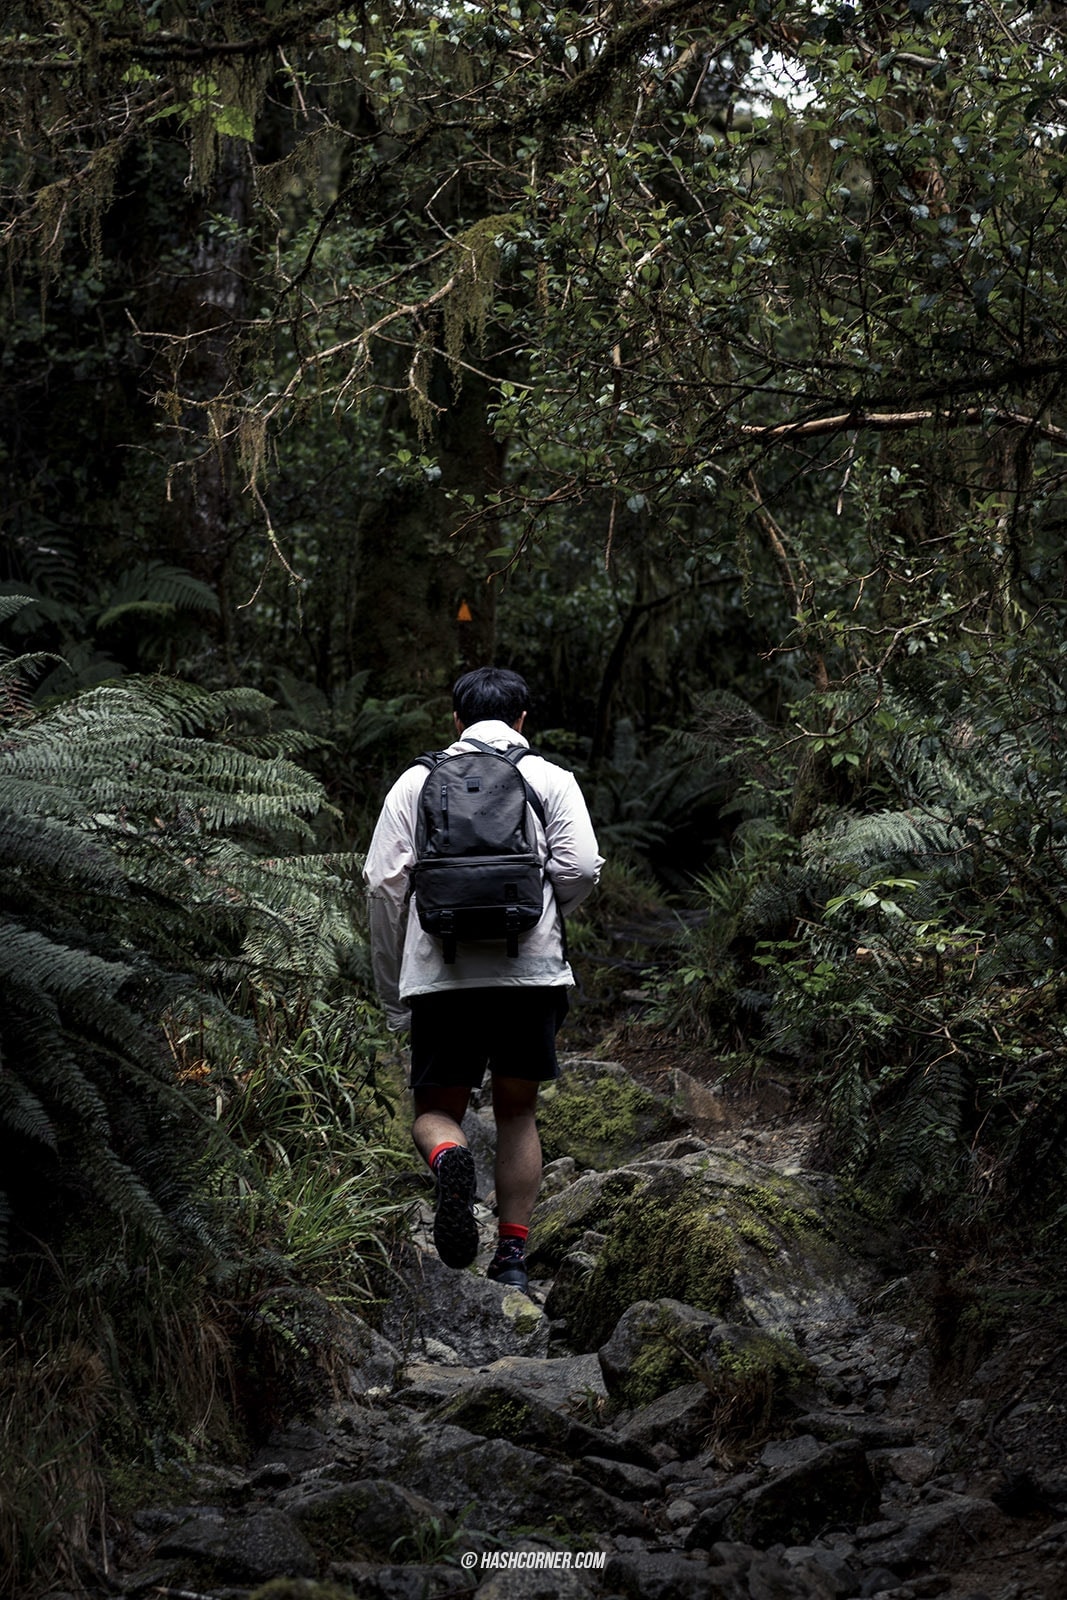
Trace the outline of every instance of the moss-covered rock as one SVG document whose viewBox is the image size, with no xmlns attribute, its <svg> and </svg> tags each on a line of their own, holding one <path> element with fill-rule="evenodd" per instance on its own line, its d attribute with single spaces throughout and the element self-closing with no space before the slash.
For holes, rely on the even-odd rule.
<svg viewBox="0 0 1067 1600">
<path fill-rule="evenodd" d="M 288 1511 L 320 1557 L 332 1560 L 357 1559 L 366 1556 L 386 1556 L 399 1543 L 416 1541 L 423 1528 L 447 1521 L 437 1505 L 401 1485 L 386 1480 L 362 1479 L 312 1492 L 293 1502 Z"/>
<path fill-rule="evenodd" d="M 810 1377 L 809 1364 L 792 1339 L 746 1325 L 730 1324 L 711 1318 L 701 1319 L 692 1309 L 661 1301 L 658 1305 L 632 1308 L 627 1315 L 631 1335 L 640 1332 L 647 1337 L 634 1347 L 633 1364 L 617 1373 L 611 1392 L 614 1405 L 633 1407 L 614 1422 L 622 1437 L 650 1448 L 666 1440 L 683 1457 L 712 1448 L 720 1459 L 743 1459 L 765 1442 L 793 1402 L 797 1388 Z M 685 1376 L 675 1387 L 662 1387 L 684 1366 Z M 684 1356 L 678 1366 L 671 1362 L 671 1354 Z"/>
<path fill-rule="evenodd" d="M 568 1339 L 579 1348 L 594 1348 L 604 1343 L 624 1311 L 636 1301 L 649 1298 L 650 1290 L 658 1298 L 674 1299 L 710 1313 L 723 1313 L 735 1298 L 735 1275 L 740 1261 L 731 1231 L 704 1194 L 689 1185 L 668 1183 L 662 1180 L 635 1191 L 620 1203 L 603 1250 L 567 1312 Z"/>
<path fill-rule="evenodd" d="M 692 1383 L 702 1364 L 712 1330 L 718 1325 L 711 1314 L 665 1297 L 655 1301 L 639 1301 L 628 1307 L 598 1354 L 605 1385 L 613 1400 L 630 1408 L 641 1407 L 673 1389 Z"/>
<path fill-rule="evenodd" d="M 652 1144 L 666 1137 L 675 1119 L 671 1103 L 638 1083 L 621 1066 L 608 1062 L 573 1060 L 564 1063 L 559 1080 L 542 1088 L 539 1100 L 538 1123 L 546 1159 L 550 1161 L 569 1155 L 582 1166 L 602 1168 L 630 1160 Z"/>
<path fill-rule="evenodd" d="M 351 1589 L 342 1589 L 331 1583 L 325 1583 L 312 1579 L 295 1579 L 282 1577 L 270 1580 L 252 1593 L 248 1600 L 352 1600 Z"/>
<path fill-rule="evenodd" d="M 430 1413 L 432 1423 L 456 1427 L 486 1439 L 505 1439 L 513 1444 L 572 1459 L 590 1455 L 606 1459 L 621 1459 L 643 1466 L 655 1465 L 639 1448 L 628 1445 L 612 1433 L 585 1423 L 505 1380 L 477 1382 L 441 1404 Z"/>
<path fill-rule="evenodd" d="M 850 1314 L 863 1272 L 834 1240 L 819 1193 L 806 1181 L 704 1146 L 694 1151 L 687 1144 L 678 1155 L 667 1145 L 640 1162 L 605 1173 L 586 1173 L 565 1191 L 540 1204 L 533 1218 L 531 1259 L 536 1269 L 555 1272 L 578 1251 L 583 1252 L 582 1271 L 560 1272 L 552 1292 L 551 1315 L 566 1320 L 568 1341 L 575 1350 L 601 1346 L 626 1308 L 638 1300 L 673 1299 L 717 1316 L 752 1322 L 770 1331 L 788 1330 L 796 1320 L 826 1321 Z"/>
<path fill-rule="evenodd" d="M 724 1325 L 717 1329 L 707 1348 L 701 1376 L 709 1394 L 713 1436 L 722 1455 L 745 1454 L 754 1443 L 762 1443 L 789 1404 L 796 1390 L 811 1376 L 810 1364 L 792 1339 L 781 1334 L 741 1325 Z"/>
<path fill-rule="evenodd" d="M 598 1354 L 607 1389 L 614 1405 L 640 1409 L 673 1390 L 699 1382 L 707 1393 L 709 1432 L 718 1427 L 734 1439 L 758 1433 L 810 1372 L 808 1363 L 792 1339 L 750 1326 L 726 1323 L 691 1306 L 668 1299 L 638 1303 L 629 1307 Z"/>
<path fill-rule="evenodd" d="M 643 1525 L 641 1509 L 620 1503 L 561 1460 L 499 1438 L 474 1438 L 465 1430 L 441 1424 L 426 1434 L 419 1460 L 410 1460 L 404 1468 L 404 1481 L 415 1490 L 431 1495 L 451 1515 L 477 1530 L 514 1540 L 520 1530 L 558 1536 L 568 1534 L 586 1540 L 605 1529 L 622 1533 Z"/>
<path fill-rule="evenodd" d="M 430 1413 L 431 1421 L 449 1423 L 484 1438 L 505 1438 L 515 1444 L 529 1445 L 563 1451 L 567 1437 L 567 1421 L 563 1416 L 522 1393 L 516 1386 L 503 1383 L 481 1383 L 450 1399 Z"/>
<path fill-rule="evenodd" d="M 648 1173 L 635 1165 L 605 1173 L 586 1173 L 567 1189 L 542 1201 L 537 1207 L 532 1220 L 529 1252 L 531 1264 L 548 1275 L 556 1272 L 564 1258 L 590 1234 L 602 1232 L 601 1223 L 612 1225 L 627 1197 L 648 1184 Z"/>
</svg>

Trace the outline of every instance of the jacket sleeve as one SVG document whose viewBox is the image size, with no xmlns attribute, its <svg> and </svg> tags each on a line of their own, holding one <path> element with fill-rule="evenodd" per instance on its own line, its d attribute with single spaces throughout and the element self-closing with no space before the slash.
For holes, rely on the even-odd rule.
<svg viewBox="0 0 1067 1600">
<path fill-rule="evenodd" d="M 575 909 L 588 895 L 598 880 L 603 861 L 599 853 L 595 834 L 585 801 L 574 774 L 555 768 L 549 793 L 545 795 L 546 836 L 549 853 L 546 873 L 553 886 L 561 912 L 565 914 Z"/>
<path fill-rule="evenodd" d="M 391 1031 L 402 1031 L 410 1026 L 410 1010 L 399 998 L 400 971 L 408 916 L 409 873 L 415 859 L 415 805 L 421 782 L 405 773 L 389 792 L 378 819 L 362 871 L 368 898 L 372 970 L 375 986 Z"/>
</svg>

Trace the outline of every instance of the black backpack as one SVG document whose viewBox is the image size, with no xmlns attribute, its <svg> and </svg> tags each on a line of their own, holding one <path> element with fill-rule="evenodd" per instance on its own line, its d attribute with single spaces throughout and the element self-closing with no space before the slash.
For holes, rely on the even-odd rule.
<svg viewBox="0 0 1067 1600">
<path fill-rule="evenodd" d="M 543 910 L 543 866 L 528 828 L 528 805 L 545 826 L 544 808 L 519 771 L 519 762 L 532 752 L 525 746 L 513 746 L 503 751 L 469 738 L 474 750 L 455 753 L 429 752 L 416 759 L 430 770 L 420 795 L 412 884 L 419 921 L 426 931 L 442 940 L 446 964 L 455 961 L 457 941 L 504 941 L 508 956 L 517 957 L 519 935 L 537 925 Z"/>
</svg>

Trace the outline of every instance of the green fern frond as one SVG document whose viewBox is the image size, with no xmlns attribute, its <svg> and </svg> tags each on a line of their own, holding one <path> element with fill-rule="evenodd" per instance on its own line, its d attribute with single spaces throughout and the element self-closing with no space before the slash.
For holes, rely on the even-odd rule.
<svg viewBox="0 0 1067 1600">
<path fill-rule="evenodd" d="M 138 613 L 149 614 L 167 614 L 183 611 L 212 615 L 219 614 L 219 601 L 214 589 L 185 570 L 156 561 L 148 561 L 130 568 L 116 579 L 96 622 L 98 628 L 108 627 L 124 616 Z"/>
<path fill-rule="evenodd" d="M 744 909 L 739 920 L 740 931 L 751 936 L 766 935 L 770 932 L 790 925 L 801 913 L 807 902 L 811 887 L 810 877 L 798 866 L 785 866 L 775 873 L 758 878 L 749 885 Z"/>
<path fill-rule="evenodd" d="M 308 728 L 323 726 L 329 716 L 330 702 L 325 693 L 316 685 L 298 677 L 284 668 L 276 669 L 274 676 L 279 701 L 294 717 L 301 726 Z M 367 674 L 360 674 L 361 678 L 365 684 Z"/>
<path fill-rule="evenodd" d="M 692 727 L 674 732 L 671 739 L 681 748 L 697 759 L 714 761 L 731 769 L 750 766 L 758 759 L 753 748 L 753 740 L 766 740 L 773 734 L 770 726 L 759 712 L 741 697 L 727 690 L 700 696 L 694 708 Z"/>
<path fill-rule="evenodd" d="M 61 1031 L 39 1028 L 23 1059 L 22 1074 L 32 1093 L 36 1094 L 47 1109 L 58 1139 L 65 1137 L 84 1140 L 86 1150 L 97 1145 L 109 1147 L 111 1143 L 111 1125 L 106 1102 L 100 1089 L 91 1081 L 75 1059 Z M 84 1152 L 78 1151 L 79 1164 Z"/>
<path fill-rule="evenodd" d="M 35 536 L 24 545 L 23 555 L 26 585 L 35 593 L 74 603 L 84 596 L 84 546 L 49 519 L 36 518 Z"/>
<path fill-rule="evenodd" d="M 73 887 L 105 889 L 120 896 L 129 892 L 126 878 L 120 866 L 102 842 L 65 819 L 21 814 L 12 805 L 11 790 L 0 777 L 0 872 L 12 869 L 32 885 L 44 879 L 61 879 Z M 10 892 L 18 892 L 14 880 L 10 885 Z"/>
<path fill-rule="evenodd" d="M 26 606 L 35 604 L 35 597 L 24 593 L 16 592 L 0 592 L 0 624 L 6 623 L 20 613 Z M 9 652 L 3 651 L 5 655 Z"/>
<path fill-rule="evenodd" d="M 802 841 L 804 858 L 816 870 L 825 871 L 844 866 L 853 867 L 861 872 L 894 866 L 913 866 L 921 869 L 957 860 L 965 848 L 965 841 L 960 829 L 944 814 L 911 811 L 881 811 L 857 816 L 842 815 L 828 828 L 806 835 Z"/>
<path fill-rule="evenodd" d="M 866 1163 L 874 1138 L 875 1126 L 872 1114 L 873 1087 L 860 1061 L 854 1055 L 842 1063 L 829 1088 L 828 1101 L 828 1114 L 838 1156 L 845 1170 L 859 1171 Z"/>
<path fill-rule="evenodd" d="M 962 1132 L 964 1103 L 971 1088 L 962 1055 L 954 1054 L 935 1062 L 913 1067 L 886 1123 L 877 1157 L 877 1167 L 886 1173 L 899 1195 L 919 1195 L 926 1199 L 951 1185 L 953 1168 L 963 1155 Z"/>
<path fill-rule="evenodd" d="M 291 734 L 273 735 L 276 705 L 256 690 L 233 689 L 211 694 L 159 678 L 101 685 L 34 713 L 0 695 L 0 1049 L 0 1164 L 21 1162 L 16 1225 L 41 1227 L 76 1195 L 104 1213 L 131 1218 L 152 1237 L 183 1245 L 211 1240 L 212 1173 L 236 1156 L 195 1083 L 178 1083 L 159 1023 L 195 1015 L 201 1053 L 232 1062 L 254 1034 L 239 1006 L 300 1003 L 331 979 L 360 937 L 354 925 L 356 858 L 324 855 L 315 848 L 315 822 L 324 814 L 324 786 L 288 758 Z"/>
<path fill-rule="evenodd" d="M 0 1071 L 0 1121 L 17 1136 L 56 1149 L 56 1137 L 52 1121 L 37 1095 L 23 1082 L 12 1073 Z"/>
<path fill-rule="evenodd" d="M 163 1243 L 172 1237 L 172 1228 L 161 1206 L 132 1168 L 124 1162 L 105 1141 L 89 1143 L 83 1155 L 87 1176 L 95 1192 L 115 1214 L 124 1216 L 141 1227 L 149 1238 L 158 1243 Z"/>
<path fill-rule="evenodd" d="M 105 960 L 83 949 L 79 950 L 58 943 L 43 933 L 21 926 L 10 916 L 0 919 L 0 982 L 21 984 L 44 993 L 67 999 L 85 989 L 110 997 L 135 974 L 135 969 L 125 962 Z"/>
<path fill-rule="evenodd" d="M 199 738 L 234 735 L 247 720 L 257 727 L 268 722 L 276 708 L 269 696 L 254 688 L 239 685 L 215 690 L 207 690 L 197 685 L 173 678 L 144 676 L 127 678 L 126 685 L 135 695 L 139 704 L 158 713 L 172 733 Z"/>
</svg>

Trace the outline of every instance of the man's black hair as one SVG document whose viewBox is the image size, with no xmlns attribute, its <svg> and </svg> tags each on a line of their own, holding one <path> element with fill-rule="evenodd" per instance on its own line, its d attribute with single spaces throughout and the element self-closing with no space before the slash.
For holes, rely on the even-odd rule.
<svg viewBox="0 0 1067 1600">
<path fill-rule="evenodd" d="M 529 709 L 530 695 L 526 682 L 520 675 L 508 669 L 482 667 L 464 674 L 456 683 L 453 690 L 453 708 L 461 723 L 466 727 L 482 720 L 501 720 L 512 726 Z"/>
</svg>

